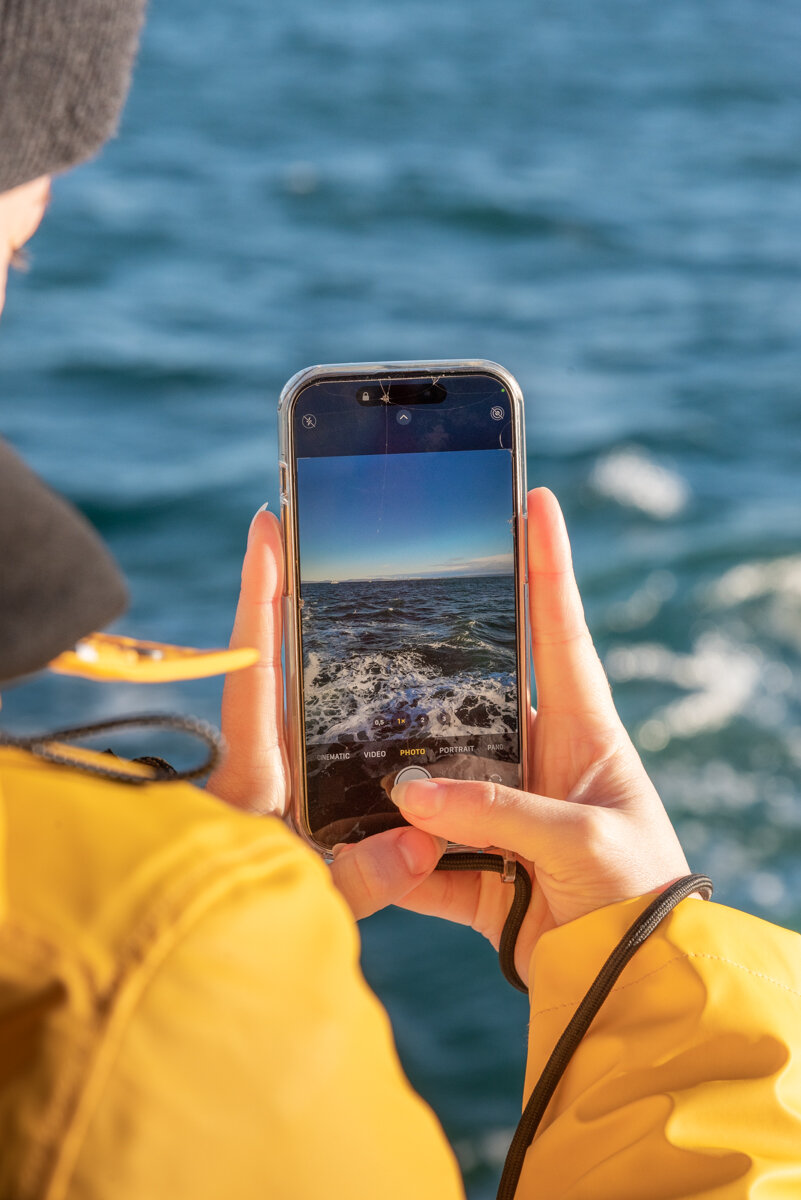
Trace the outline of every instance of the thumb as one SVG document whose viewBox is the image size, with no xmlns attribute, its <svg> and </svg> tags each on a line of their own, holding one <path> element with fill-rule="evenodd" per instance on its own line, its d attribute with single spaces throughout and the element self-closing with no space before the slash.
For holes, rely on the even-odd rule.
<svg viewBox="0 0 801 1200">
<path fill-rule="evenodd" d="M 360 843 L 335 847 L 331 870 L 334 883 L 348 903 L 356 919 L 361 919 L 391 904 L 398 903 L 432 873 L 445 849 L 445 842 L 425 834 L 414 828 L 402 827 L 371 836 Z"/>
<path fill-rule="evenodd" d="M 565 837 L 587 825 L 593 814 L 592 807 L 524 792 L 491 782 L 440 779 L 402 782 L 394 787 L 391 797 L 406 819 L 417 828 L 457 843 L 478 848 L 501 847 L 539 864 L 547 870 L 548 863 L 558 845 L 564 846 Z"/>
</svg>

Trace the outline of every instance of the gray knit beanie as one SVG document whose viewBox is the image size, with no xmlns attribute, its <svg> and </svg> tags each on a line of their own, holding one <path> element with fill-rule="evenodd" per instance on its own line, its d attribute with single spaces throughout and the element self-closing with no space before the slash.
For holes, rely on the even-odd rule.
<svg viewBox="0 0 801 1200">
<path fill-rule="evenodd" d="M 0 193 L 46 174 L 57 173 L 92 156 L 115 131 L 127 93 L 145 7 L 145 0 L 0 0 Z"/>
</svg>

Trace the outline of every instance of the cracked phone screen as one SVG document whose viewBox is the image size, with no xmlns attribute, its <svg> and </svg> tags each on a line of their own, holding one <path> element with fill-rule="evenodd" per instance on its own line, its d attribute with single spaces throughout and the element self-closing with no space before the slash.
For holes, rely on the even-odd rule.
<svg viewBox="0 0 801 1200">
<path fill-rule="evenodd" d="M 513 786 L 520 783 L 519 597 L 515 540 L 513 406 L 501 382 L 488 374 L 318 382 L 303 390 L 293 410 L 294 434 L 307 819 L 312 838 L 325 848 L 404 823 L 389 797 L 398 774 L 498 780 Z"/>
</svg>

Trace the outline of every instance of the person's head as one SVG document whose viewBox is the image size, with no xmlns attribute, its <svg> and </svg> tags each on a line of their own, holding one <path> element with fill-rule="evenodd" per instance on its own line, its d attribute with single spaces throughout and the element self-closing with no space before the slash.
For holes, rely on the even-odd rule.
<svg viewBox="0 0 801 1200">
<path fill-rule="evenodd" d="M 116 129 L 129 86 L 146 0 L 0 0 L 0 310 L 3 303 L 8 266 L 37 228 L 47 205 L 51 177 L 95 155 Z M 85 635 L 108 624 L 125 609 L 127 596 L 124 580 L 96 533 L 74 508 L 47 488 L 0 438 L 0 683 L 38 670 Z"/>
<path fill-rule="evenodd" d="M 39 225 L 49 197 L 50 177 L 94 156 L 116 129 L 127 93 L 146 0 L 0 0 L 0 307 L 2 311 L 8 267 Z"/>
</svg>

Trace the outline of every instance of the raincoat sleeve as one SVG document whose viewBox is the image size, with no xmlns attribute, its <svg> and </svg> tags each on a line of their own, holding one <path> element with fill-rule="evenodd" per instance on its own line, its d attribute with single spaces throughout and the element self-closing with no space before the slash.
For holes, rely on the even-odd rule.
<svg viewBox="0 0 801 1200">
<path fill-rule="evenodd" d="M 0 1200 L 372 1200 L 453 1199 L 464 1196 L 457 1164 L 434 1114 L 407 1082 L 397 1056 L 387 1015 L 360 975 L 358 931 L 325 866 L 277 820 L 238 812 L 185 783 L 152 783 L 134 787 L 39 763 L 25 752 L 0 749 L 0 818 L 5 825 L 5 853 L 0 853 Z"/>
<path fill-rule="evenodd" d="M 634 955 L 603 1005 L 562 1078 L 526 1158 L 517 1194 L 520 1200 L 547 1197 L 551 1200 L 737 1200 L 801 1196 L 801 937 L 723 905 L 689 899 L 682 902 Z M 525 1096 L 529 1095 L 555 1043 L 614 945 L 653 897 L 604 908 L 542 936 L 534 952 L 531 967 L 531 1018 Z"/>
<path fill-rule="evenodd" d="M 387 1015 L 365 983 L 358 966 L 359 945 L 355 924 L 322 865 L 280 826 L 276 829 L 269 873 L 237 867 L 236 880 L 173 945 L 138 997 L 135 1012 L 121 1031 L 106 1080 L 84 1134 L 68 1192 L 69 1200 L 190 1198 L 197 1200 L 322 1200 L 428 1197 L 455 1200 L 463 1195 L 458 1167 L 434 1114 L 409 1085 L 399 1064 Z"/>
</svg>

